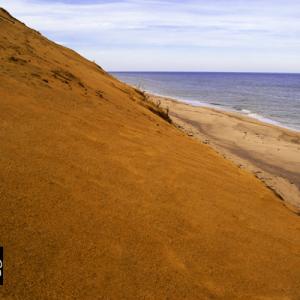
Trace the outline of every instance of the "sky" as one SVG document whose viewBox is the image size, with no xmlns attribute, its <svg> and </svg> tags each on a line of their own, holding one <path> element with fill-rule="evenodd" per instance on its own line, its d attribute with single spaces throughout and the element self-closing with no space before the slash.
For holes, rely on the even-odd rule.
<svg viewBox="0 0 300 300">
<path fill-rule="evenodd" d="M 71 48 L 110 71 L 212 71 L 235 72 L 277 72 L 300 73 L 300 0 L 294 0 L 176 0 L 86 0 L 0 0 L 0 4 L 14 16 L 56 42 Z"/>
</svg>

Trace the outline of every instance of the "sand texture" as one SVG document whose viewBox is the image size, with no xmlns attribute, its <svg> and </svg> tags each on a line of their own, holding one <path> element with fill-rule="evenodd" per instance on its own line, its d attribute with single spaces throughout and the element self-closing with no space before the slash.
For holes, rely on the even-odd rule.
<svg viewBox="0 0 300 300">
<path fill-rule="evenodd" d="M 280 127 L 258 121 L 258 120 L 232 112 L 227 112 L 206 107 L 193 106 L 167 98 L 150 95 L 150 100 L 170 109 L 170 115 L 177 126 L 189 135 L 211 146 L 225 157 L 230 159 L 238 165 L 252 172 L 279 196 L 284 202 L 286 206 L 295 212 L 300 214 L 300 133 Z"/>
<path fill-rule="evenodd" d="M 111 77 L 99 67 L 71 50 L 55 44 L 11 17 L 4 10 L 0 10 L 0 231 L 0 244 L 4 246 L 5 260 L 4 286 L 0 287 L 0 299 L 240 299 L 300 299 L 300 217 L 287 209 L 274 193 L 251 174 L 225 159 L 209 146 L 191 138 L 150 110 L 141 93 Z"/>
</svg>

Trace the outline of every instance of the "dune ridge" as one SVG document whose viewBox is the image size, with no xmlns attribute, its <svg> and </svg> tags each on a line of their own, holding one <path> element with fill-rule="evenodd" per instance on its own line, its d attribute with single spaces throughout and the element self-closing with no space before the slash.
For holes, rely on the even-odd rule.
<svg viewBox="0 0 300 300">
<path fill-rule="evenodd" d="M 222 157 L 208 146 L 191 139 L 160 117 L 155 108 L 145 101 L 143 94 L 109 75 L 102 68 L 71 50 L 52 42 L 9 15 L 5 10 L 0 9 L 0 244 L 4 246 L 5 260 L 4 284 L 0 289 L 0 299 L 294 299 L 300 299 L 300 218 L 285 208 L 275 195 L 253 176 Z"/>
</svg>

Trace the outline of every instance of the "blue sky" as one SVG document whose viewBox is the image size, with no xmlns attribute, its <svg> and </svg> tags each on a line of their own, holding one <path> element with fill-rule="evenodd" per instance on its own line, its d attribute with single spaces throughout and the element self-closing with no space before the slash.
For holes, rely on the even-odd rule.
<svg viewBox="0 0 300 300">
<path fill-rule="evenodd" d="M 0 5 L 29 26 L 35 28 L 54 41 L 74 49 L 88 58 L 95 61 L 109 71 L 125 70 L 140 71 L 236 71 L 265 72 L 300 72 L 300 0 L 190 0 L 184 1 L 172 0 L 87 0 L 63 0 L 59 1 L 37 0 L 1 0 Z"/>
</svg>

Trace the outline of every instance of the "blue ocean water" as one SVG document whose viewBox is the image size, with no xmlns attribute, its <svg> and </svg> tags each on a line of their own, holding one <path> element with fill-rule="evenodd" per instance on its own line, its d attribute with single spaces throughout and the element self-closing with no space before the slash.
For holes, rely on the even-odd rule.
<svg viewBox="0 0 300 300">
<path fill-rule="evenodd" d="M 219 73 L 201 72 L 197 73 L 177 72 L 112 72 L 111 74 L 121 80 L 129 84 L 137 86 L 146 91 L 156 94 L 171 97 L 195 105 L 206 105 L 225 110 L 236 111 L 270 123 L 300 131 L 300 74 L 280 74 L 258 73 Z"/>
</svg>

